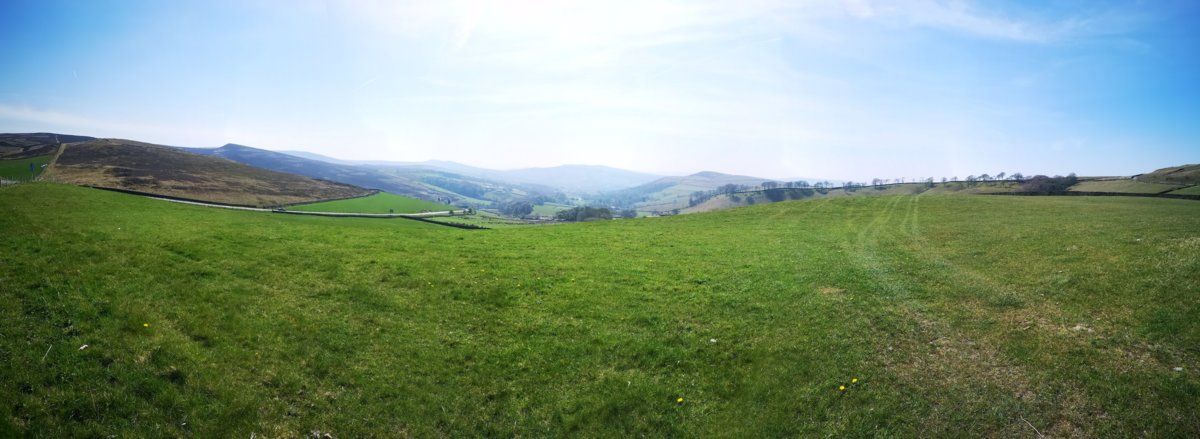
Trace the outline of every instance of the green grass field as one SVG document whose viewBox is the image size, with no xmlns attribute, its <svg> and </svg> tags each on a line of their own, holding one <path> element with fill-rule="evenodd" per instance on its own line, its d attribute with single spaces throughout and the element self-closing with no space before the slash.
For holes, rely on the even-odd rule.
<svg viewBox="0 0 1200 439">
<path fill-rule="evenodd" d="M 552 217 L 559 211 L 571 208 L 572 206 L 562 204 L 550 203 L 535 205 L 533 207 L 533 214 L 536 215 L 546 217 Z"/>
<path fill-rule="evenodd" d="M 22 159 L 8 160 L 0 160 L 0 179 L 24 181 L 31 180 L 43 171 L 42 165 L 47 164 L 53 158 L 52 154 Z M 35 165 L 35 172 L 31 173 L 29 167 L 31 163 Z"/>
<path fill-rule="evenodd" d="M 350 199 L 330 201 L 292 206 L 288 207 L 288 210 L 328 212 L 363 213 L 416 213 L 426 211 L 442 211 L 451 210 L 450 206 L 442 204 L 383 192 L 370 196 Z"/>
<path fill-rule="evenodd" d="M 1187 187 L 1170 192 L 1170 194 L 1195 195 L 1200 195 L 1200 185 L 1196 185 L 1198 186 L 1193 186 Z"/>
<path fill-rule="evenodd" d="M 1170 190 L 1180 186 L 1164 184 L 1144 182 L 1127 179 L 1120 180 L 1101 180 L 1083 181 L 1071 187 L 1069 191 L 1098 192 L 1144 193 L 1158 193 Z"/>
<path fill-rule="evenodd" d="M 1018 197 L 951 195 L 844 197 L 780 203 L 674 217 L 469 231 L 412 221 L 309 217 L 203 208 L 57 184 L 37 183 L 0 189 L 0 436 L 98 436 L 295 437 L 318 431 L 339 437 L 550 436 L 812 436 L 1035 437 L 1034 427 L 1049 436 L 1120 437 L 1196 437 L 1200 430 L 1200 201 L 1131 197 Z"/>
</svg>

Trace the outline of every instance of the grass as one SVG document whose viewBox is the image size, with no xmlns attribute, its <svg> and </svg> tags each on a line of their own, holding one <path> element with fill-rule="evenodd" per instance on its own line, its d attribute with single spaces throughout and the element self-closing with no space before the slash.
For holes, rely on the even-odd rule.
<svg viewBox="0 0 1200 439">
<path fill-rule="evenodd" d="M 25 181 L 31 180 L 39 175 L 43 170 L 42 165 L 47 164 L 54 157 L 51 155 L 44 155 L 42 156 L 33 157 L 22 159 L 0 160 L 0 179 Z M 35 165 L 35 171 L 31 173 L 29 169 L 30 164 Z"/>
<path fill-rule="evenodd" d="M 1069 191 L 1096 192 L 1142 193 L 1158 193 L 1165 192 L 1180 186 L 1176 185 L 1172 185 L 1156 183 L 1151 183 L 1127 179 L 1121 179 L 1119 180 L 1097 180 L 1083 181 L 1071 187 Z"/>
<path fill-rule="evenodd" d="M 62 185 L 36 183 L 0 188 L 0 359 L 0 436 L 297 436 L 320 430 L 338 436 L 1034 436 L 1030 424 L 1049 436 L 1200 436 L 1200 203 L 1186 200 L 1122 197 L 996 197 L 953 195 L 846 197 L 759 205 L 714 213 L 471 232 L 412 221 L 308 217 L 202 208 Z"/>
<path fill-rule="evenodd" d="M 359 213 L 416 213 L 426 211 L 445 211 L 453 208 L 447 205 L 384 192 L 364 197 L 322 202 L 292 206 L 288 207 L 289 210 L 306 211 Z"/>
<path fill-rule="evenodd" d="M 572 206 L 562 204 L 550 203 L 534 205 L 532 214 L 545 217 L 552 217 L 559 211 L 571 208 Z"/>
<path fill-rule="evenodd" d="M 457 215 L 450 217 L 439 217 L 429 218 L 429 220 L 442 223 L 475 225 L 490 228 L 504 228 L 519 227 L 531 225 L 531 223 L 523 220 L 506 217 L 493 213 L 485 211 L 476 211 L 476 214 L 466 215 Z"/>
<path fill-rule="evenodd" d="M 1187 187 L 1170 192 L 1170 194 L 1193 195 L 1200 195 L 1200 185 L 1193 186 Z"/>
</svg>

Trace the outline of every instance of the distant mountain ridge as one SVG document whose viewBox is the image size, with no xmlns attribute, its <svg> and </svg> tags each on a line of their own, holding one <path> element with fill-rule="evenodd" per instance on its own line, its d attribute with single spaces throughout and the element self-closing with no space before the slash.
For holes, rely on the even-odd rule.
<svg viewBox="0 0 1200 439">
<path fill-rule="evenodd" d="M 548 167 L 538 167 L 504 170 L 481 168 L 450 161 L 434 160 L 419 162 L 379 161 L 370 160 L 364 161 L 344 160 L 310 152 L 298 151 L 283 151 L 282 153 L 304 158 L 338 164 L 379 167 L 419 167 L 450 172 L 468 176 L 512 183 L 534 184 L 556 188 L 575 193 L 596 193 L 633 187 L 664 177 L 659 175 L 621 169 L 600 165 L 589 165 L 571 164 Z"/>
<path fill-rule="evenodd" d="M 306 154 L 309 158 L 230 143 L 217 148 L 180 148 L 196 154 L 216 156 L 262 168 L 351 184 L 432 201 L 482 207 L 498 202 L 538 195 L 553 197 L 556 189 L 529 184 L 510 184 L 419 166 L 390 166 L 359 164 L 310 153 Z"/>
</svg>

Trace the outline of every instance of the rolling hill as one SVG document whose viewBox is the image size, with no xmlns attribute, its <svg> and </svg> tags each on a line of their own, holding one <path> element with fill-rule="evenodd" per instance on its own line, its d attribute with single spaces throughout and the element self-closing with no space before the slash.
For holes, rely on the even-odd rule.
<svg viewBox="0 0 1200 439">
<path fill-rule="evenodd" d="M 0 135 L 0 160 L 9 159 L 20 159 L 52 154 L 57 151 L 58 146 L 64 143 L 79 142 L 95 139 L 91 137 L 50 133 L 5 133 Z"/>
<path fill-rule="evenodd" d="M 182 148 L 190 152 L 220 157 L 261 168 L 341 182 L 435 202 L 481 207 L 513 199 L 529 197 L 536 194 L 553 194 L 555 189 L 530 185 L 515 185 L 418 166 L 373 165 L 359 164 L 355 162 L 340 161 L 310 153 L 305 157 L 234 144 L 228 144 L 217 148 Z"/>
<path fill-rule="evenodd" d="M 370 192 L 366 189 L 342 183 L 315 179 L 298 175 L 262 169 L 217 157 L 210 157 L 193 154 L 171 147 L 118 139 L 96 139 L 66 145 L 45 173 L 44 178 L 66 183 L 131 190 L 156 194 L 229 204 L 267 206 L 360 196 Z"/>
<path fill-rule="evenodd" d="M 1200 164 L 1191 164 L 1165 168 L 1148 173 L 1139 175 L 1134 177 L 1136 180 L 1146 182 L 1173 185 L 1187 185 L 1187 186 L 1200 184 Z"/>
<path fill-rule="evenodd" d="M 450 161 L 434 160 L 418 162 L 370 161 L 356 161 L 344 160 L 309 152 L 299 151 L 285 151 L 284 153 L 299 157 L 330 163 L 348 165 L 358 165 L 387 168 L 423 168 L 490 180 L 515 184 L 531 184 L 559 190 L 578 195 L 626 189 L 650 182 L 663 176 L 598 165 L 564 165 L 548 167 L 501 170 L 482 168 Z"/>
<path fill-rule="evenodd" d="M 624 190 L 603 194 L 597 197 L 596 202 L 617 206 L 631 206 L 639 211 L 662 212 L 687 208 L 692 192 L 712 190 L 725 185 L 731 184 L 747 186 L 754 186 L 773 180 L 763 178 L 739 175 L 733 175 L 706 171 L 685 176 L 673 177 L 663 177 L 648 183 Z"/>
</svg>

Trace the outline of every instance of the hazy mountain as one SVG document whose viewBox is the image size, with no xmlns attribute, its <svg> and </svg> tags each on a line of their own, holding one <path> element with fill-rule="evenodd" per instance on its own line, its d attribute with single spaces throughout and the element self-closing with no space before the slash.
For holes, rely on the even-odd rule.
<svg viewBox="0 0 1200 439">
<path fill-rule="evenodd" d="M 630 206 L 642 211 L 667 211 L 686 208 L 691 194 L 698 191 L 709 191 L 728 184 L 755 186 L 775 180 L 750 176 L 726 174 L 709 171 L 705 171 L 685 176 L 663 177 L 642 185 L 602 195 L 597 198 L 598 202 L 619 206 Z"/>
<path fill-rule="evenodd" d="M 384 161 L 369 160 L 365 161 L 343 160 L 310 152 L 298 151 L 287 151 L 283 153 L 303 158 L 337 164 L 367 166 L 381 168 L 419 168 L 442 171 L 473 177 L 502 182 L 539 185 L 578 194 L 587 193 L 595 193 L 625 189 L 650 182 L 662 176 L 597 165 L 563 165 L 551 167 L 500 170 L 477 167 L 450 161 L 434 160 L 418 162 Z"/>
<path fill-rule="evenodd" d="M 394 177 L 369 168 L 350 165 L 342 165 L 304 158 L 292 155 L 234 144 L 227 144 L 218 148 L 183 148 L 188 151 L 199 154 L 221 157 L 237 162 L 265 169 L 302 175 L 315 178 L 346 183 L 426 199 L 438 200 L 446 195 L 406 179 Z"/>
<path fill-rule="evenodd" d="M 340 160 L 312 153 L 300 153 L 314 158 L 299 157 L 296 152 L 286 153 L 271 151 L 235 144 L 228 144 L 218 148 L 184 148 L 185 150 L 199 154 L 216 156 L 257 167 L 361 186 L 428 200 L 483 206 L 495 201 L 504 201 L 539 194 L 553 195 L 554 189 L 531 185 L 517 185 L 457 174 L 427 167 L 394 165 L 380 166 Z"/>
</svg>

